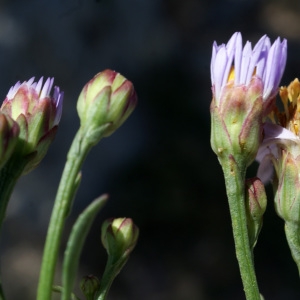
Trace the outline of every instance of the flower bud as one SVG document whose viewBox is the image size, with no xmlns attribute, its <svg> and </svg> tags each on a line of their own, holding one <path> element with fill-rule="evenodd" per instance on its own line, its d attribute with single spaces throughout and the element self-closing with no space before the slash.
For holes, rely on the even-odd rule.
<svg viewBox="0 0 300 300">
<path fill-rule="evenodd" d="M 300 214 L 299 216 L 300 208 L 300 156 L 294 157 L 292 153 L 286 150 L 281 150 L 282 154 L 276 165 L 277 177 L 278 183 L 277 188 L 275 194 L 275 207 L 278 215 L 286 222 L 300 225 Z"/>
<path fill-rule="evenodd" d="M 7 115 L 0 112 L 0 168 L 4 167 L 3 166 L 10 157 L 12 154 L 15 148 L 18 138 L 19 132 L 19 128 L 18 124 L 14 121 Z"/>
<path fill-rule="evenodd" d="M 118 218 L 114 219 L 109 219 L 104 222 L 102 226 L 101 233 L 101 237 L 102 243 L 104 247 L 107 251 L 108 255 L 111 256 L 114 261 L 118 261 L 124 257 L 128 257 L 134 248 L 137 242 L 139 231 L 138 227 L 133 223 L 132 219 L 128 218 Z"/>
<path fill-rule="evenodd" d="M 86 300 L 94 300 L 95 295 L 98 290 L 99 290 L 100 286 L 100 281 L 97 276 L 91 275 L 86 275 L 88 276 L 84 276 L 80 283 L 80 288 L 86 298 Z"/>
<path fill-rule="evenodd" d="M 22 83 L 19 82 L 9 90 L 7 96 L 2 105 L 0 111 L 10 116 L 13 120 L 17 122 L 20 128 L 19 138 L 15 149 L 14 157 L 17 159 L 31 157 L 25 168 L 23 173 L 28 172 L 37 166 L 45 155 L 55 135 L 62 111 L 63 92 L 57 87 L 55 87 L 53 96 L 50 95 L 54 79 L 49 77 L 43 86 L 43 76 L 38 82 L 34 82 L 34 78 Z"/>
<path fill-rule="evenodd" d="M 85 85 L 78 99 L 77 105 L 77 109 L 82 127 L 85 135 L 91 136 L 94 144 L 98 142 L 100 138 L 109 136 L 119 127 L 120 127 L 133 111 L 137 102 L 137 96 L 134 89 L 133 84 L 120 74 L 111 70 L 106 70 L 99 73 Z"/>
<path fill-rule="evenodd" d="M 253 249 L 257 241 L 258 236 L 262 227 L 263 219 L 263 215 L 265 212 L 267 204 L 267 199 L 264 186 L 262 182 L 261 182 L 259 178 L 252 178 L 246 180 L 246 209 L 247 221 L 249 240 L 251 248 Z"/>
</svg>

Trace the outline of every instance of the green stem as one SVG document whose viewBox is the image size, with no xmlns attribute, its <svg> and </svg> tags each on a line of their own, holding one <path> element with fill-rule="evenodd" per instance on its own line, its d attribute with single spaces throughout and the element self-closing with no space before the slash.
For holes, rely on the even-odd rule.
<svg viewBox="0 0 300 300">
<path fill-rule="evenodd" d="M 292 256 L 298 268 L 299 276 L 300 274 L 300 228 L 297 223 L 290 222 L 286 222 L 285 225 L 285 232 L 289 247 L 291 251 Z"/>
<path fill-rule="evenodd" d="M 115 278 L 126 263 L 128 259 L 128 257 L 129 256 L 121 258 L 118 262 L 113 261 L 113 259 L 109 254 L 105 270 L 101 279 L 100 288 L 100 289 L 97 294 L 96 299 L 99 300 L 105 300 L 107 297 L 110 288 Z"/>
<path fill-rule="evenodd" d="M 0 171 L 0 229 L 5 218 L 7 206 L 13 190 L 27 163 L 27 160 L 21 161 L 17 161 L 13 158 L 7 162 L 7 163 Z"/>
<path fill-rule="evenodd" d="M 69 150 L 66 163 L 62 175 L 51 216 L 46 239 L 42 262 L 37 295 L 37 300 L 50 300 L 51 298 L 53 282 L 57 258 L 59 251 L 60 242 L 66 218 L 72 205 L 73 199 L 78 188 L 80 176 L 79 173 L 83 162 L 92 145 L 86 141 L 85 137 L 79 129 L 76 135 Z"/>
<path fill-rule="evenodd" d="M 225 160 L 221 163 L 223 170 L 225 179 L 227 195 L 229 203 L 230 212 L 231 216 L 233 233 L 235 245 L 236 255 L 238 262 L 241 276 L 247 300 L 259 300 L 261 299 L 256 278 L 252 253 L 249 242 L 245 204 L 245 177 L 246 167 L 239 165 L 231 155 L 225 162 Z"/>
<path fill-rule="evenodd" d="M 0 171 L 0 230 L 5 217 L 8 203 L 10 199 L 13 190 L 27 163 L 27 160 L 17 161 L 12 157 Z M 0 284 L 0 300 L 4 300 L 5 298 L 1 281 Z"/>
</svg>

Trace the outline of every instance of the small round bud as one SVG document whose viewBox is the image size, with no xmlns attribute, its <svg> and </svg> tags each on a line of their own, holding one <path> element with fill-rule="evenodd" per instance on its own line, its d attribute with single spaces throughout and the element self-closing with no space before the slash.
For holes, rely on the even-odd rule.
<svg viewBox="0 0 300 300">
<path fill-rule="evenodd" d="M 263 216 L 265 212 L 267 204 L 267 199 L 264 186 L 260 179 L 256 177 L 257 178 L 246 179 L 246 207 L 247 221 L 249 238 L 250 246 L 254 248 L 259 234 L 262 227 L 263 220 Z"/>
<path fill-rule="evenodd" d="M 86 298 L 86 300 L 93 300 L 96 293 L 99 290 L 100 286 L 100 281 L 97 276 L 91 275 L 86 275 L 88 276 L 84 276 L 80 283 L 80 288 Z"/>
<path fill-rule="evenodd" d="M 102 226 L 101 235 L 102 243 L 107 252 L 109 256 L 113 257 L 113 260 L 118 260 L 124 256 L 128 256 L 134 248 L 137 242 L 139 231 L 138 227 L 133 223 L 132 219 L 128 218 L 119 218 L 115 219 L 109 219 L 104 222 Z"/>
</svg>

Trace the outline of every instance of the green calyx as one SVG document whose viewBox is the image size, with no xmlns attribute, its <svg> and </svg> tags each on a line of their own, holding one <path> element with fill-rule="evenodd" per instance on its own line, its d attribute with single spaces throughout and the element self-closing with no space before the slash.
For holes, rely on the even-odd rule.
<svg viewBox="0 0 300 300">
<path fill-rule="evenodd" d="M 248 86 L 233 86 L 231 82 L 223 90 L 220 101 L 217 103 L 214 98 L 211 104 L 211 144 L 214 151 L 220 159 L 229 155 L 233 155 L 237 160 L 242 162 L 242 164 L 247 166 L 251 164 L 255 158 L 262 139 L 262 128 L 263 106 L 262 92 L 263 87 L 260 79 L 254 77 Z"/>
</svg>

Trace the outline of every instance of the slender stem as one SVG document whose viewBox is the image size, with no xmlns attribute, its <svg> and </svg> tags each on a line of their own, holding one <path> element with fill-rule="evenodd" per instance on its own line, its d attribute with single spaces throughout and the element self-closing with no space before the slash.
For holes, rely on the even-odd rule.
<svg viewBox="0 0 300 300">
<path fill-rule="evenodd" d="M 18 161 L 13 158 L 12 157 L 0 171 L 0 230 L 5 217 L 8 203 L 10 199 L 13 190 L 27 163 L 28 160 Z M 2 282 L 0 282 L 0 300 L 4 300 L 5 298 L 2 286 Z"/>
<path fill-rule="evenodd" d="M 285 232 L 289 247 L 290 247 L 291 253 L 294 260 L 298 268 L 299 276 L 300 274 L 300 228 L 296 222 L 285 222 Z"/>
<path fill-rule="evenodd" d="M 37 294 L 37 300 L 50 300 L 51 298 L 53 281 L 58 253 L 62 234 L 65 222 L 72 204 L 75 193 L 79 184 L 79 173 L 83 162 L 87 154 L 91 147 L 91 145 L 85 141 L 84 136 L 79 129 L 71 145 L 58 189 L 48 229 L 43 256 Z"/>
<path fill-rule="evenodd" d="M 115 278 L 126 263 L 128 259 L 128 257 L 121 258 L 119 261 L 115 262 L 111 256 L 109 254 L 108 258 L 104 273 L 103 274 L 102 279 L 101 277 L 100 289 L 97 294 L 96 299 L 99 300 L 105 300 L 107 297 L 110 288 Z"/>
<path fill-rule="evenodd" d="M 17 181 L 21 175 L 27 162 L 27 160 L 22 161 L 18 160 L 17 162 L 14 158 L 11 158 L 7 163 L 0 171 L 0 229 L 4 220 L 8 203 L 13 190 L 15 185 Z"/>
<path fill-rule="evenodd" d="M 245 205 L 245 189 L 244 187 L 246 167 L 240 166 L 231 155 L 226 161 L 221 162 L 224 174 L 231 217 L 234 240 L 235 244 L 236 256 L 238 261 L 240 272 L 247 300 L 259 300 L 261 299 L 256 278 L 252 253 L 249 242 L 246 214 Z"/>
</svg>

